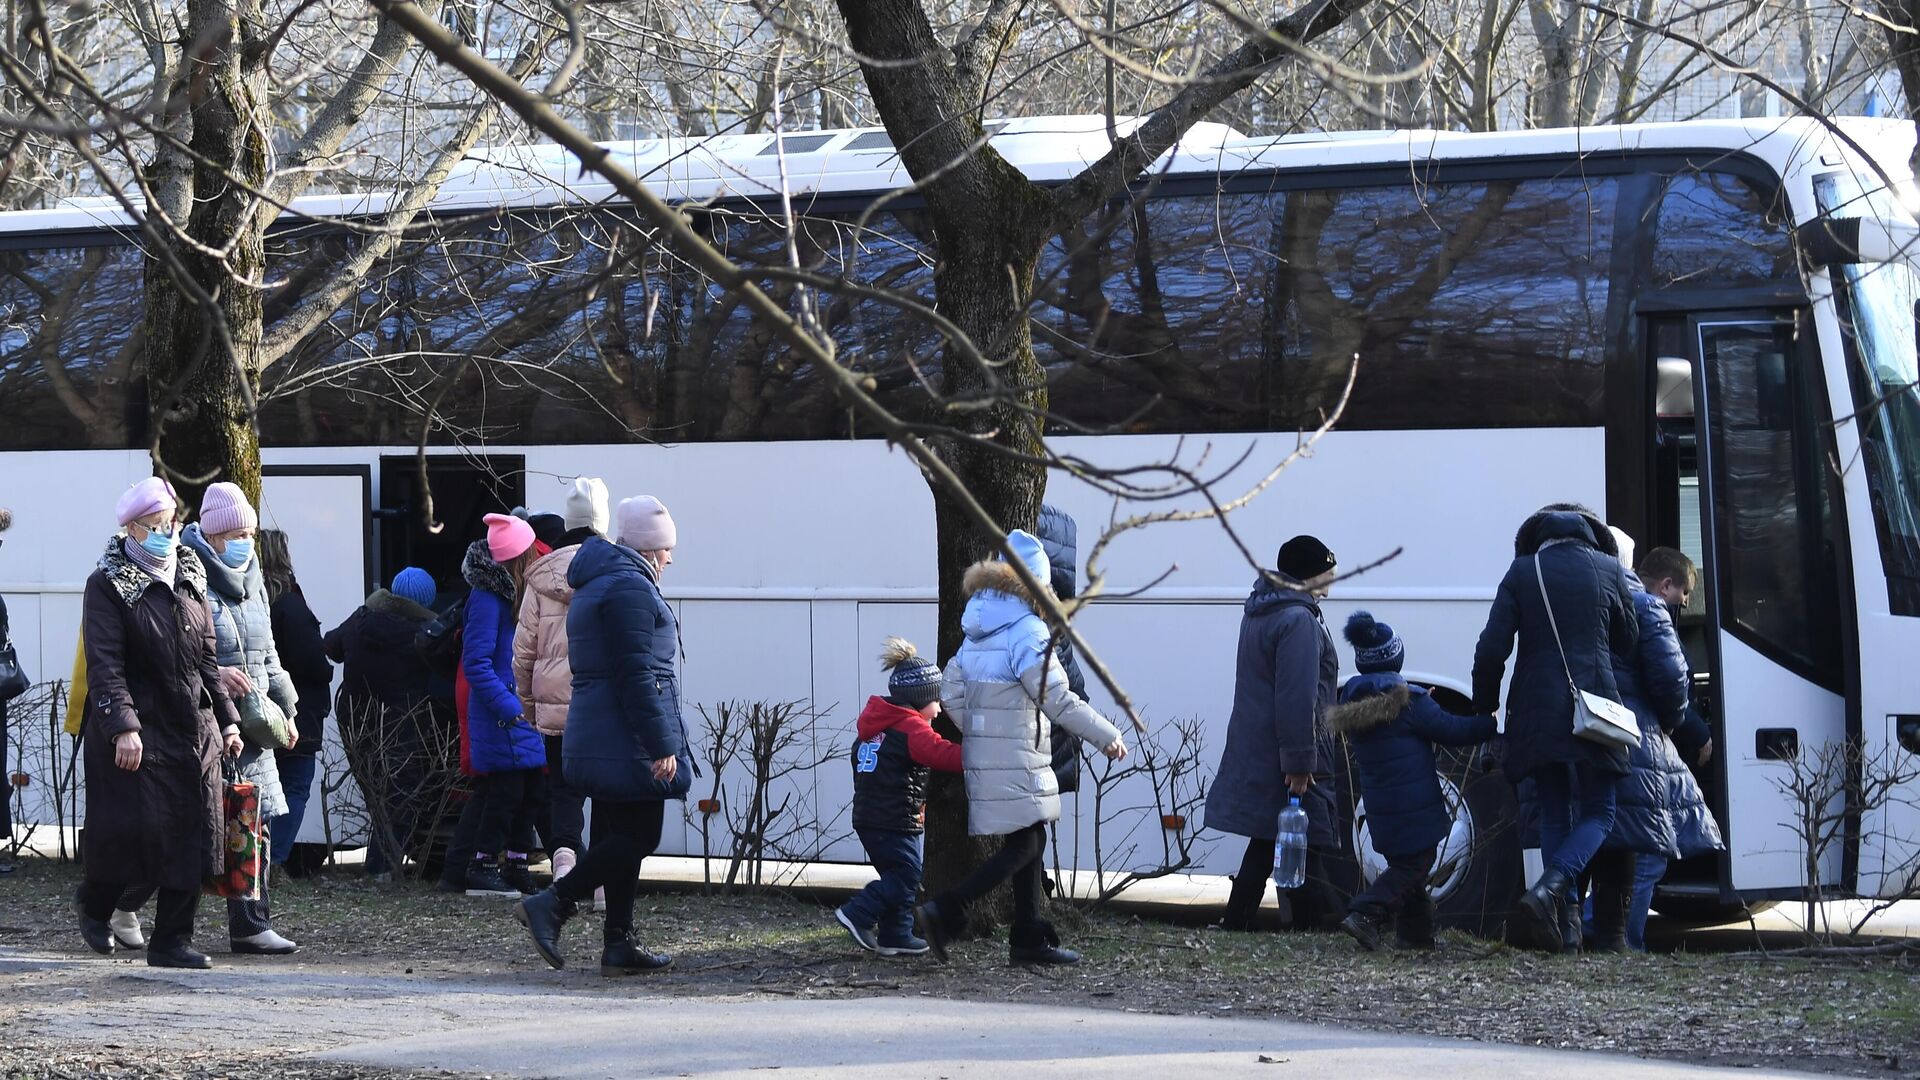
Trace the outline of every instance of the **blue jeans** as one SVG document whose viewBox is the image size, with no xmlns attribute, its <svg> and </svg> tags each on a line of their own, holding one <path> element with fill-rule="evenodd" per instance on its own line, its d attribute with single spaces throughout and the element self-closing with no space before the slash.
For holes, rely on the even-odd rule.
<svg viewBox="0 0 1920 1080">
<path fill-rule="evenodd" d="M 1548 765 L 1535 772 L 1533 778 L 1541 815 L 1540 834 L 1542 856 L 1549 868 L 1561 871 L 1571 882 L 1576 881 L 1610 834 L 1615 816 L 1615 777 L 1584 763 L 1572 765 Z M 1568 904 L 1577 905 L 1579 898 L 1569 889 Z"/>
<path fill-rule="evenodd" d="M 922 834 L 898 831 L 861 829 L 858 834 L 871 862 L 880 876 L 844 904 L 841 909 L 859 926 L 877 925 L 880 944 L 888 947 L 903 945 L 913 936 L 913 907 L 922 877 L 923 861 Z"/>
<path fill-rule="evenodd" d="M 1650 911 L 1651 899 L 1658 884 L 1664 877 L 1670 862 L 1664 855 L 1636 853 L 1634 877 L 1631 892 L 1631 901 L 1626 926 L 1626 939 L 1629 949 L 1636 952 L 1646 952 L 1645 931 Z M 1593 932 L 1592 894 L 1586 899 L 1583 917 L 1583 931 L 1590 937 Z"/>
<path fill-rule="evenodd" d="M 271 864 L 277 866 L 286 864 L 300 831 L 317 768 L 317 754 L 285 753 L 276 755 L 276 761 L 288 810 L 286 814 L 270 819 Z"/>
</svg>

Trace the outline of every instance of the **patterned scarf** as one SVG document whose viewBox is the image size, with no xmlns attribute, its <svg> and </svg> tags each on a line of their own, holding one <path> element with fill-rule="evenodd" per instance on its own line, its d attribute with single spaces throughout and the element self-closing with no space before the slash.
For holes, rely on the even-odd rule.
<svg viewBox="0 0 1920 1080">
<path fill-rule="evenodd" d="M 170 588 L 174 587 L 179 557 L 179 547 L 176 543 L 173 553 L 165 559 L 157 558 L 130 537 L 123 537 L 122 549 L 131 562 L 157 581 Z"/>
</svg>

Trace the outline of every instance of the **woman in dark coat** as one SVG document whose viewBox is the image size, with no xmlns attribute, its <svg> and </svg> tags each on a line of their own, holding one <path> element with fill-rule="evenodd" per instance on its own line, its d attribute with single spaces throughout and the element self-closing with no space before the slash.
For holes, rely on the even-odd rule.
<svg viewBox="0 0 1920 1080">
<path fill-rule="evenodd" d="M 147 954 L 151 967 L 208 968 L 209 958 L 191 947 L 194 917 L 204 882 L 223 868 L 224 831 L 220 758 L 240 753 L 239 718 L 220 681 L 206 579 L 199 561 L 178 551 L 175 495 L 165 482 L 151 477 L 123 494 L 116 509 L 123 531 L 112 538 L 84 589 L 83 632 L 89 690 L 83 734 L 86 786 L 85 878 L 77 897 L 81 936 L 95 952 L 111 953 L 114 939 L 107 923 L 124 891 L 145 884 L 158 889 L 158 910 Z"/>
<path fill-rule="evenodd" d="M 1232 930 L 1254 930 L 1273 867 L 1279 815 L 1291 795 L 1298 795 L 1310 821 L 1307 883 L 1292 896 L 1293 928 L 1311 929 L 1340 917 L 1340 904 L 1327 881 L 1323 854 L 1336 846 L 1331 786 L 1332 751 L 1322 719 L 1336 697 L 1339 661 L 1317 601 L 1335 575 L 1335 557 L 1319 540 L 1302 535 L 1283 544 L 1276 562 L 1278 573 L 1264 573 L 1245 602 L 1237 652 L 1234 702 L 1222 759 L 1206 798 L 1205 827 L 1250 838 L 1239 873 L 1235 877 L 1222 927 Z"/>
<path fill-rule="evenodd" d="M 333 670 L 325 651 L 317 617 L 313 614 L 293 573 L 286 533 L 275 529 L 261 529 L 258 535 L 260 561 L 270 607 L 272 635 L 281 663 L 292 680 L 298 696 L 295 719 L 299 739 L 293 748 L 276 752 L 276 762 L 288 811 L 271 822 L 271 861 L 276 867 L 286 864 L 303 823 L 324 739 L 325 720 L 329 711 Z"/>
<path fill-rule="evenodd" d="M 1523 895 L 1510 917 L 1510 935 L 1521 943 L 1555 953 L 1579 942 L 1575 884 L 1611 830 L 1615 812 L 1614 781 L 1627 773 L 1627 753 L 1574 735 L 1571 678 L 1580 689 L 1620 701 L 1611 657 L 1634 650 L 1638 638 L 1628 584 L 1612 536 L 1594 514 L 1572 504 L 1555 504 L 1528 518 L 1517 535 L 1514 559 L 1497 592 L 1488 621 L 1476 648 L 1473 672 L 1474 704 L 1478 711 L 1497 710 L 1507 660 L 1519 645 L 1505 713 L 1506 768 L 1512 781 L 1533 780 L 1541 812 L 1541 850 L 1547 865 L 1541 879 Z M 1558 644 L 1542 593 L 1542 577 L 1558 631 Z"/>
<path fill-rule="evenodd" d="M 571 873 L 518 905 L 515 913 L 544 959 L 557 970 L 565 965 L 558 943 L 564 923 L 602 887 L 607 897 L 600 974 L 615 977 L 666 967 L 672 959 L 640 948 L 633 940 L 633 901 L 641 862 L 659 845 L 666 799 L 683 799 L 695 774 L 681 713 L 676 669 L 677 619 L 657 588 L 660 575 L 672 562 L 678 535 L 671 516 L 656 498 L 641 496 L 623 501 L 615 513 L 615 543 L 593 537 L 584 542 L 569 568 L 568 581 L 576 589 L 566 620 L 573 685 L 564 750 L 567 780 L 594 801 L 588 849 Z"/>
</svg>

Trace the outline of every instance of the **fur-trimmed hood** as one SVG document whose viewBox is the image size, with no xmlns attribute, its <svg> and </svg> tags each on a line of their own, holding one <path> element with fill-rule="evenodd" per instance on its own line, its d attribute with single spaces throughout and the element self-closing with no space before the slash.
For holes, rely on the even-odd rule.
<svg viewBox="0 0 1920 1080">
<path fill-rule="evenodd" d="M 465 555 L 462 566 L 462 577 L 473 588 L 480 589 L 507 600 L 511 600 L 515 591 L 511 574 L 506 568 L 494 560 L 486 540 L 478 540 L 470 545 Z"/>
<path fill-rule="evenodd" d="M 1389 724 L 1405 710 L 1411 697 L 1411 690 L 1402 679 L 1387 685 L 1383 691 L 1356 697 L 1345 703 L 1333 705 L 1325 712 L 1325 724 L 1334 734 L 1350 738 L 1361 735 L 1373 729 Z"/>
<path fill-rule="evenodd" d="M 98 568 L 123 602 L 130 607 L 136 604 L 147 588 L 157 582 L 127 556 L 124 548 L 125 538 L 123 534 L 116 534 L 109 540 L 105 551 L 97 563 Z M 204 568 L 198 559 L 176 555 L 176 585 L 185 584 L 200 598 L 206 598 L 207 583 Z"/>
<path fill-rule="evenodd" d="M 385 615 L 391 615 L 421 623 L 430 621 L 437 616 L 432 610 L 414 601 L 393 593 L 388 588 L 378 588 L 366 598 L 365 605 L 370 612 Z"/>
<path fill-rule="evenodd" d="M 1018 601 L 1038 615 L 1040 605 L 1009 564 L 1000 559 L 988 559 L 975 564 L 966 571 L 963 577 L 962 590 L 966 599 L 971 600 L 977 595 L 987 592 L 998 592 Z"/>
</svg>

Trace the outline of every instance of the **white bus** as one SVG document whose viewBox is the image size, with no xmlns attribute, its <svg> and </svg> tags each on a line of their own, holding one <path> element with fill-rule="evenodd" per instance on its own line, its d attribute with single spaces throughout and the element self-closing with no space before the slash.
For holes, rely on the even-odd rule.
<svg viewBox="0 0 1920 1080">
<path fill-rule="evenodd" d="M 1723 857 L 1675 865 L 1659 897 L 1663 911 L 1702 910 L 1826 891 L 1900 894 L 1915 870 L 1920 821 L 1901 797 L 1850 816 L 1810 872 L 1787 782 L 1839 744 L 1903 769 L 1920 741 L 1920 401 L 1915 401 L 1915 269 L 1898 253 L 1865 263 L 1809 251 L 1796 228 L 1823 218 L 1911 230 L 1910 125 L 1775 119 L 1486 134 L 1402 132 L 1252 138 L 1200 125 L 1136 189 L 1048 248 L 1031 316 L 1066 451 L 1119 466 L 1180 454 L 1246 463 L 1223 487 L 1263 474 L 1336 399 L 1357 352 L 1358 380 L 1338 429 L 1234 522 L 1261 551 L 1310 530 L 1352 565 L 1405 549 L 1330 598 L 1329 623 L 1364 605 L 1403 632 L 1410 676 L 1463 701 L 1474 643 L 1522 518 L 1549 501 L 1587 502 L 1647 547 L 1681 546 L 1705 569 L 1682 631 L 1717 751 L 1703 781 L 1730 844 Z M 428 566 L 449 590 L 480 513 L 514 503 L 556 509 L 570 477 L 602 475 L 617 495 L 652 492 L 672 507 L 685 538 L 666 590 L 683 617 L 686 712 L 727 699 L 810 702 L 827 713 L 814 744 L 823 756 L 847 744 L 859 703 L 885 685 L 873 655 L 885 634 L 935 640 L 934 521 L 926 486 L 912 465 L 852 420 L 826 383 L 721 293 L 642 240 L 631 214 L 552 146 L 477 153 L 445 187 L 432 219 L 340 313 L 267 373 L 265 519 L 289 530 L 300 579 L 329 627 L 404 564 Z M 142 257 L 110 205 L 0 215 L 0 499 L 17 513 L 0 574 L 22 659 L 45 679 L 65 676 L 82 587 L 122 486 L 148 472 L 145 388 L 138 371 Z M 908 181 L 882 130 L 619 143 L 614 150 L 737 260 L 782 260 L 781 166 L 793 192 L 800 257 L 820 269 L 901 290 L 929 292 L 935 253 L 911 195 L 862 213 Z M 1154 722 L 1199 717 L 1215 765 L 1231 701 L 1236 623 L 1253 574 L 1214 524 L 1147 529 L 1112 549 L 1110 592 L 1082 615 L 1084 630 Z M 1457 824 L 1434 888 L 1450 921 L 1489 929 L 1523 878 L 1514 796 L 1491 753 L 1448 759 Z M 895 408 L 920 408 L 939 363 L 935 333 L 878 302 L 823 298 L 820 319 Z M 1100 117 L 997 123 L 994 147 L 1039 183 L 1063 180 L 1107 148 Z M 358 235 L 339 225 L 290 219 L 276 239 L 270 317 L 287 309 Z M 844 823 L 850 771 L 834 760 L 790 792 L 826 859 L 860 859 Z M 1158 864 L 1164 825 L 1142 780 L 1108 800 L 1107 866 Z M 1047 496 L 1093 534 L 1116 508 L 1091 488 L 1056 476 Z M 1091 868 L 1093 805 L 1083 792 L 1058 830 L 1062 863 Z M 1227 873 L 1237 853 L 1194 818 L 1196 871 Z M 305 200 L 303 213 L 340 219 L 379 212 L 381 200 L 359 195 Z M 424 528 L 415 447 L 429 411 L 428 456 L 439 535 Z M 1341 778 L 1356 812 L 1341 833 L 1368 868 L 1363 795 Z M 693 803 L 662 850 L 699 852 Z"/>
</svg>

